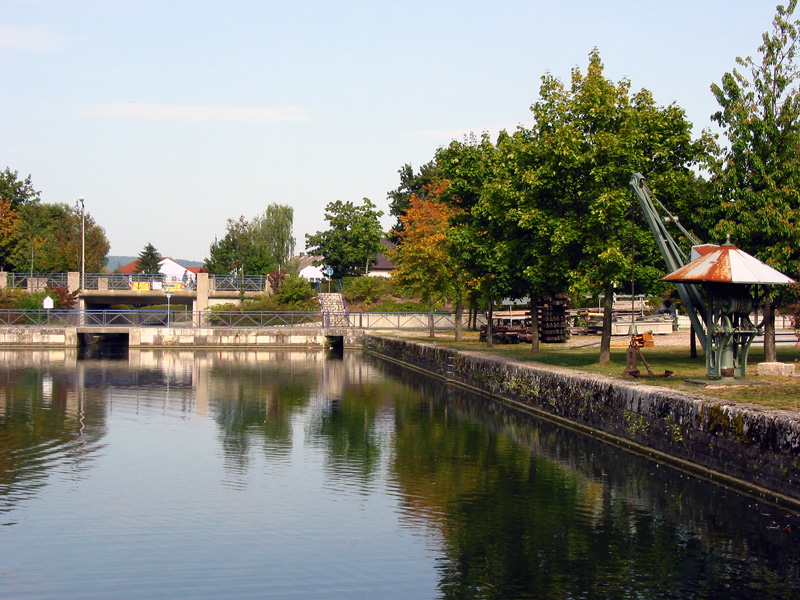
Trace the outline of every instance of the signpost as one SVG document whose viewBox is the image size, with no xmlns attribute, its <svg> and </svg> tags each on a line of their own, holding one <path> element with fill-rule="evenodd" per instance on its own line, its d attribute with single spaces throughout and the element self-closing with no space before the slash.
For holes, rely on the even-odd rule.
<svg viewBox="0 0 800 600">
<path fill-rule="evenodd" d="M 54 307 L 54 303 L 53 299 L 49 296 L 45 296 L 42 302 L 42 306 L 47 312 L 47 322 L 49 325 L 50 319 L 50 312 Z"/>
</svg>

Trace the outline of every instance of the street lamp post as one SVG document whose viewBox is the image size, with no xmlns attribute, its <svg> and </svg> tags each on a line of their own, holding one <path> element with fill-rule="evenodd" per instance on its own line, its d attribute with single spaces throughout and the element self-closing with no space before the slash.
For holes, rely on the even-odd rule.
<svg viewBox="0 0 800 600">
<path fill-rule="evenodd" d="M 167 328 L 169 327 L 170 323 L 170 300 L 174 292 L 171 290 L 165 290 L 165 294 L 167 298 L 167 315 L 166 324 Z"/>
<path fill-rule="evenodd" d="M 82 291 L 85 286 L 85 221 L 84 198 L 80 197 L 78 200 L 81 210 L 81 274 L 80 287 Z"/>
</svg>

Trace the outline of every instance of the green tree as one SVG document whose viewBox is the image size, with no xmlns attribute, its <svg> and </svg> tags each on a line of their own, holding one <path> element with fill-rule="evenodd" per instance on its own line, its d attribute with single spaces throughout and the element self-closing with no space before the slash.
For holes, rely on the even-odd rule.
<svg viewBox="0 0 800 600">
<path fill-rule="evenodd" d="M 106 257 L 110 247 L 103 228 L 99 227 L 89 213 L 84 214 L 84 238 L 81 234 L 81 216 L 79 208 L 62 204 L 49 204 L 37 202 L 31 202 L 21 206 L 16 227 L 7 240 L 6 246 L 9 250 L 8 261 L 13 269 L 20 272 L 38 272 L 51 273 L 73 271 L 80 271 L 82 239 L 85 239 L 85 260 L 87 272 L 102 272 L 107 262 Z"/>
<path fill-rule="evenodd" d="M 20 220 L 20 209 L 27 204 L 35 204 L 39 202 L 40 193 L 33 188 L 30 175 L 25 180 L 20 180 L 17 172 L 7 168 L 0 173 L 0 269 L 16 268 L 11 255 L 15 253 L 16 244 L 19 240 L 19 230 L 23 224 Z"/>
<path fill-rule="evenodd" d="M 242 271 L 247 259 L 251 243 L 249 222 L 242 215 L 238 220 L 228 219 L 226 235 L 220 240 L 215 240 L 211 245 L 209 251 L 209 257 L 205 259 L 205 267 L 208 272 L 214 274 L 232 274 Z"/>
<path fill-rule="evenodd" d="M 472 135 L 463 142 L 454 141 L 437 152 L 436 160 L 442 177 L 448 182 L 441 194 L 441 199 L 455 209 L 447 235 L 451 255 L 464 282 L 464 291 L 474 299 L 481 296 L 489 307 L 489 316 L 487 332 L 487 345 L 492 346 L 492 311 L 495 302 L 512 294 L 520 266 L 513 254 L 514 241 L 498 219 L 487 192 L 497 176 L 496 170 L 497 150 L 485 133 L 480 139 Z"/>
<path fill-rule="evenodd" d="M 293 219 L 293 209 L 287 205 L 270 204 L 263 213 L 248 221 L 243 215 L 236 220 L 228 219 L 225 238 L 212 242 L 209 251 L 209 257 L 205 261 L 205 267 L 210 273 L 221 274 L 237 273 L 255 275 L 266 275 L 272 271 L 286 268 L 294 252 L 295 240 L 292 235 Z"/>
<path fill-rule="evenodd" d="M 33 188 L 30 174 L 25 180 L 20 180 L 17 170 L 12 172 L 8 167 L 0 173 L 0 198 L 10 203 L 12 209 L 18 210 L 22 206 L 29 203 L 35 203 L 39 201 L 41 193 Z"/>
<path fill-rule="evenodd" d="M 728 144 L 719 150 L 719 161 L 712 175 L 719 201 L 705 213 L 713 235 L 721 242 L 729 233 L 734 243 L 776 269 L 796 278 L 800 272 L 800 147 L 800 93 L 797 87 L 799 72 L 797 61 L 799 20 L 790 20 L 798 1 L 791 0 L 787 7 L 779 5 L 772 24 L 772 31 L 764 33 L 759 47 L 760 61 L 738 57 L 736 62 L 745 72 L 736 69 L 723 75 L 721 84 L 712 84 L 711 89 L 721 108 L 712 117 L 722 129 Z M 773 303 L 768 301 L 765 310 L 765 361 L 776 361 Z"/>
<path fill-rule="evenodd" d="M 250 224 L 250 234 L 252 242 L 250 248 L 248 264 L 249 272 L 263 274 L 275 269 L 281 270 L 285 269 L 294 252 L 295 244 L 295 239 L 292 234 L 293 224 L 293 208 L 287 205 L 270 204 L 263 214 L 252 220 Z"/>
<path fill-rule="evenodd" d="M 325 211 L 325 219 L 329 225 L 329 229 L 306 235 L 306 248 L 309 253 L 323 256 L 322 263 L 332 268 L 334 279 L 368 272 L 369 264 L 373 262 L 382 247 L 380 241 L 383 234 L 379 219 L 383 215 L 368 198 L 364 198 L 361 207 L 349 202 L 336 201 L 328 204 Z"/>
<path fill-rule="evenodd" d="M 631 94 L 628 80 L 615 83 L 605 78 L 599 52 L 592 50 L 586 75 L 574 68 L 569 89 L 551 74 L 543 76 L 539 99 L 532 107 L 535 123 L 529 134 L 534 160 L 525 164 L 521 175 L 527 186 L 526 210 L 521 224 L 536 218 L 538 209 L 545 208 L 553 242 L 570 257 L 570 286 L 574 294 L 598 294 L 603 297 L 604 315 L 600 362 L 610 361 L 611 316 L 614 287 L 630 279 L 636 249 L 638 261 L 655 253 L 643 249 L 652 243 L 643 226 L 635 221 L 639 216 L 627 186 L 632 172 L 645 172 L 652 188 L 667 204 L 676 192 L 690 189 L 695 179 L 691 168 L 705 161 L 710 142 L 707 134 L 695 141 L 683 110 L 674 104 L 666 107 L 657 106 L 647 89 Z"/>
<path fill-rule="evenodd" d="M 148 242 L 139 254 L 136 266 L 134 272 L 144 274 L 160 274 L 161 258 L 162 258 L 160 254 L 152 244 Z"/>
<path fill-rule="evenodd" d="M 404 225 L 401 218 L 409 208 L 411 199 L 414 196 L 424 200 L 427 196 L 429 187 L 436 182 L 439 178 L 436 162 L 432 160 L 424 165 L 415 174 L 412 166 L 406 162 L 398 171 L 400 178 L 400 186 L 396 189 L 388 192 L 387 198 L 390 202 L 389 207 L 389 214 L 396 217 L 397 221 L 389 235 L 391 240 L 395 242 L 399 242 L 399 234 L 403 229 Z"/>
</svg>

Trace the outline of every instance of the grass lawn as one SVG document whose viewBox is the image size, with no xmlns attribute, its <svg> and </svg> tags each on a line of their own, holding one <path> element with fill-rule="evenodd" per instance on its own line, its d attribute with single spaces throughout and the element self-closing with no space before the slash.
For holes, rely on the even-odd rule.
<svg viewBox="0 0 800 600">
<path fill-rule="evenodd" d="M 800 411 L 800 377 L 758 377 L 757 364 L 763 361 L 763 347 L 754 344 L 749 355 L 747 380 L 754 384 L 719 387 L 704 387 L 685 383 L 685 379 L 706 379 L 706 371 L 703 350 L 698 343 L 698 359 L 689 359 L 689 347 L 659 345 L 658 335 L 654 347 L 642 348 L 642 352 L 654 373 L 662 373 L 666 370 L 674 371 L 670 377 L 654 379 L 640 378 L 636 379 L 623 374 L 626 364 L 626 347 L 612 347 L 610 363 L 599 365 L 599 337 L 589 339 L 588 343 L 597 342 L 595 346 L 567 346 L 563 344 L 542 344 L 539 354 L 531 355 L 529 344 L 499 345 L 490 348 L 478 341 L 476 332 L 465 332 L 465 340 L 458 343 L 452 341 L 452 334 L 438 333 L 435 340 L 423 335 L 416 335 L 411 339 L 429 343 L 434 340 L 438 345 L 464 350 L 476 351 L 523 361 L 568 368 L 586 372 L 597 373 L 646 385 L 658 385 L 740 403 L 756 404 L 771 408 Z M 790 346 L 779 346 L 777 350 L 779 362 L 789 363 L 800 360 L 800 350 Z M 640 360 L 639 367 L 641 372 L 646 373 L 646 369 Z"/>
</svg>

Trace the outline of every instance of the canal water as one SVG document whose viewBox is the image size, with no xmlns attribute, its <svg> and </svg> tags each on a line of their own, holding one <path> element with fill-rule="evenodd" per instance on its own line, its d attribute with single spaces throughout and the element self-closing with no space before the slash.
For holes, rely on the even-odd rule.
<svg viewBox="0 0 800 600">
<path fill-rule="evenodd" d="M 0 352 L 0 592 L 2 598 L 778 598 L 800 597 L 800 519 L 786 509 L 741 495 L 555 425 L 516 412 L 356 351 L 337 356 L 315 351 L 130 351 L 117 356 L 78 357 L 74 352 Z"/>
</svg>

